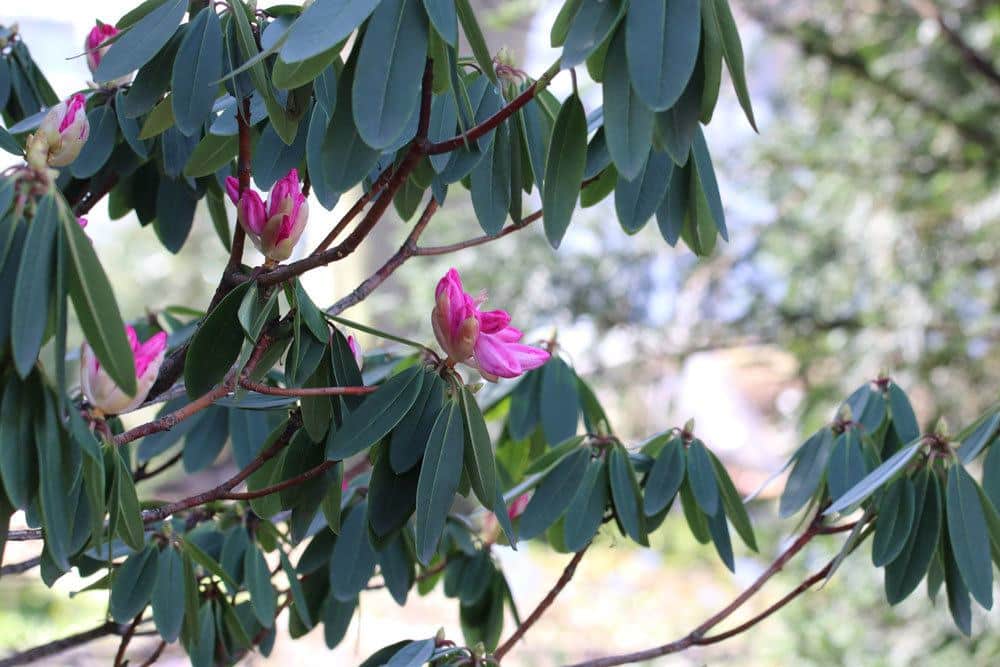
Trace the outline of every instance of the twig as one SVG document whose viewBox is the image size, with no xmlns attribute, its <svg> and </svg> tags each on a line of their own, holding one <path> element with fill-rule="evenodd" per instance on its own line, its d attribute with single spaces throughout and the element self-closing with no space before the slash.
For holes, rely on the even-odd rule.
<svg viewBox="0 0 1000 667">
<path fill-rule="evenodd" d="M 218 499 L 227 500 L 249 500 L 262 497 L 276 493 L 288 488 L 296 486 L 321 475 L 336 465 L 338 461 L 328 460 L 296 476 L 270 486 L 252 491 L 242 492 L 230 492 L 223 495 Z"/>
<path fill-rule="evenodd" d="M 829 527 L 822 524 L 821 507 L 809 526 L 754 582 L 723 609 L 706 620 L 687 635 L 675 641 L 645 650 L 575 663 L 569 667 L 607 667 L 649 660 L 654 658 L 679 652 L 691 647 L 716 643 L 729 638 L 757 624 L 794 599 L 824 577 L 832 566 L 833 562 L 805 580 L 795 589 L 766 610 L 736 628 L 716 635 L 708 636 L 708 632 L 739 609 L 752 597 L 798 553 L 816 536 L 837 533 L 852 529 L 854 524 Z"/>
<path fill-rule="evenodd" d="M 231 393 L 231 382 L 226 382 L 173 412 L 114 436 L 112 444 L 123 445 L 151 434 L 169 430 L 178 423 L 211 406 L 219 399 Z"/>
<path fill-rule="evenodd" d="M 7 541 L 29 541 L 43 539 L 43 534 L 42 529 L 27 529 L 9 530 L 7 537 Z"/>
<path fill-rule="evenodd" d="M 365 395 L 376 391 L 378 387 L 360 386 L 303 387 L 299 388 L 276 387 L 247 379 L 243 379 L 240 384 L 245 388 L 260 394 L 294 397 L 311 396 L 354 395 Z"/>
<path fill-rule="evenodd" d="M 498 234 L 490 236 L 486 235 L 447 245 L 423 247 L 417 247 L 413 254 L 417 256 L 429 256 L 446 254 L 487 243 L 521 230 L 538 220 L 542 219 L 542 211 L 539 210 L 523 218 L 520 222 L 502 229 Z"/>
<path fill-rule="evenodd" d="M 349 224 L 364 208 L 370 201 L 382 191 L 389 181 L 393 171 L 393 166 L 389 165 L 379 176 L 366 193 L 361 196 L 311 254 L 318 254 L 327 249 Z"/>
<path fill-rule="evenodd" d="M 14 563 L 0 567 L 0 576 L 4 576 L 12 574 L 19 574 L 29 570 L 40 564 L 41 558 L 40 556 L 16 563 Z"/>
<path fill-rule="evenodd" d="M 140 481 L 146 480 L 156 476 L 163 472 L 182 460 L 183 455 L 183 451 L 179 452 L 162 464 L 152 469 L 147 469 L 148 462 L 144 463 L 137 468 L 133 475 L 133 482 L 136 483 Z"/>
<path fill-rule="evenodd" d="M 156 648 L 145 661 L 139 667 L 149 667 L 157 661 L 162 654 L 167 644 L 163 639 L 158 644 Z"/>
<path fill-rule="evenodd" d="M 518 626 L 512 634 L 493 654 L 493 658 L 498 662 L 503 658 L 524 635 L 541 617 L 553 603 L 555 599 L 570 581 L 574 575 L 577 567 L 589 547 L 589 545 L 576 552 L 553 587 L 545 596 L 522 624 Z"/>
<path fill-rule="evenodd" d="M 957 30 L 950 25 L 943 15 L 939 7 L 931 0 L 909 0 L 909 3 L 921 17 L 936 22 L 941 31 L 970 66 L 988 80 L 995 86 L 1000 87 L 1000 72 L 994 66 L 989 59 L 981 54 L 968 43 Z"/>
<path fill-rule="evenodd" d="M 60 653 L 74 648 L 108 635 L 121 635 L 124 631 L 124 626 L 109 621 L 89 630 L 52 641 L 12 655 L 0 660 L 0 667 L 13 667 L 28 664 Z"/>
<path fill-rule="evenodd" d="M 126 664 L 125 657 L 125 653 L 133 635 L 142 619 L 145 609 L 142 609 L 125 630 L 121 637 L 121 640 L 113 664 L 114 667 L 122 667 Z"/>
</svg>

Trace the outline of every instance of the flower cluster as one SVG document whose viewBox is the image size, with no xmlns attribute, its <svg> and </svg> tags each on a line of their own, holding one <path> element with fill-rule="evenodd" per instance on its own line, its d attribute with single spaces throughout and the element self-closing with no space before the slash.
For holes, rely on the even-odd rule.
<svg viewBox="0 0 1000 667">
<path fill-rule="evenodd" d="M 294 168 L 271 188 L 266 204 L 256 191 L 248 188 L 241 193 L 238 179 L 230 176 L 226 180 L 226 190 L 230 198 L 237 207 L 239 222 L 257 249 L 271 261 L 281 261 L 288 258 L 305 227 L 308 217 L 308 204 L 299 184 L 298 172 Z"/>
<path fill-rule="evenodd" d="M 439 282 L 436 289 L 436 304 L 432 312 L 432 325 L 436 337 L 452 364 L 463 363 L 477 369 L 487 380 L 496 381 L 499 377 L 512 378 L 544 364 L 550 357 L 549 353 L 539 348 L 518 343 L 523 336 L 521 331 L 510 325 L 510 314 L 503 310 L 482 311 L 479 307 L 487 298 L 483 295 L 476 299 L 465 292 L 458 272 L 453 267 Z"/>
</svg>

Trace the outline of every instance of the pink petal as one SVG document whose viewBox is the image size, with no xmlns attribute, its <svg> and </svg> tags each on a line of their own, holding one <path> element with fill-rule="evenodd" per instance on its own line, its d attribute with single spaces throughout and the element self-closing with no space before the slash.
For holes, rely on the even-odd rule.
<svg viewBox="0 0 1000 667">
<path fill-rule="evenodd" d="M 238 203 L 240 198 L 239 189 L 239 180 L 233 176 L 228 176 L 225 181 L 225 187 L 227 193 L 234 205 Z"/>
<path fill-rule="evenodd" d="M 490 334 L 497 333 L 509 325 L 511 319 L 509 313 L 503 310 L 494 310 L 492 311 L 479 311 L 477 315 L 479 319 L 482 333 Z"/>
<path fill-rule="evenodd" d="M 81 93 L 77 93 L 72 96 L 68 102 L 65 114 L 61 120 L 58 129 L 60 133 L 64 132 L 73 122 L 78 112 L 82 110 L 86 103 L 86 99 Z"/>
<path fill-rule="evenodd" d="M 491 335 L 481 334 L 475 344 L 475 357 L 481 370 L 492 375 L 507 378 L 515 377 L 521 373 L 521 367 L 516 355 L 511 352 L 509 345 Z"/>
</svg>

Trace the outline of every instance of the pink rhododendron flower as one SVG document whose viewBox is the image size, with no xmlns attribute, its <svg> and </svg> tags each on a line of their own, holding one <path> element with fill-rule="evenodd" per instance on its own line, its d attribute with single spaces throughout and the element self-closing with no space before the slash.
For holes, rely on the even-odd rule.
<svg viewBox="0 0 1000 667">
<path fill-rule="evenodd" d="M 93 406 L 106 414 L 119 414 L 136 408 L 144 401 L 157 376 L 165 355 L 167 344 L 167 335 L 162 332 L 153 335 L 144 343 L 140 343 L 133 327 L 126 325 L 126 334 L 133 353 L 137 383 L 137 393 L 133 396 L 126 395 L 103 369 L 89 344 L 84 343 L 81 352 L 81 384 L 84 395 Z"/>
<path fill-rule="evenodd" d="M 86 98 L 78 92 L 69 99 L 54 106 L 47 112 L 35 134 L 29 140 L 28 158 L 33 167 L 41 169 L 44 165 L 34 163 L 44 161 L 48 166 L 61 167 L 71 164 L 79 154 L 87 140 L 90 128 L 85 109 Z"/>
<path fill-rule="evenodd" d="M 119 31 L 115 26 L 98 22 L 88 35 L 84 46 L 86 54 L 87 64 L 92 74 L 96 73 L 101 62 L 111 45 L 101 45 L 111 38 L 117 35 Z M 108 83 L 112 86 L 128 83 L 131 79 L 130 74 Z"/>
<path fill-rule="evenodd" d="M 453 267 L 439 282 L 436 289 L 436 304 L 432 312 L 432 324 L 436 338 L 449 358 L 456 363 L 465 363 L 477 369 L 487 379 L 493 381 L 500 377 L 512 378 L 544 364 L 549 358 L 549 353 L 539 348 L 518 343 L 523 336 L 521 331 L 510 325 L 510 315 L 504 310 L 482 311 L 479 307 L 485 300 L 485 295 L 475 299 L 465 292 L 458 272 Z"/>
<path fill-rule="evenodd" d="M 226 190 L 238 211 L 238 220 L 256 248 L 270 260 L 279 261 L 287 259 L 304 230 L 308 217 L 308 204 L 299 183 L 297 170 L 293 168 L 288 174 L 273 185 L 266 204 L 255 190 L 248 189 L 240 195 L 238 179 L 229 176 L 226 180 Z"/>
<path fill-rule="evenodd" d="M 353 335 L 349 335 L 347 339 L 347 343 L 357 363 L 359 370 L 363 369 L 364 357 L 363 351 L 360 344 Z"/>
</svg>

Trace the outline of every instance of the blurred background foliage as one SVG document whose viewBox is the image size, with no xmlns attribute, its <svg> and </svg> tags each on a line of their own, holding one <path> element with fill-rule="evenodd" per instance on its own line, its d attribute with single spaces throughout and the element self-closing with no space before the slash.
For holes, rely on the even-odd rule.
<svg viewBox="0 0 1000 667">
<path fill-rule="evenodd" d="M 458 255 L 413 260 L 347 316 L 429 341 L 433 284 L 450 264 L 460 268 L 470 291 L 489 288 L 491 305 L 508 309 L 534 339 L 556 332 L 564 351 L 597 388 L 618 433 L 632 442 L 694 416 L 708 443 L 724 457 L 742 491 L 749 492 L 781 464 L 802 436 L 830 418 L 839 399 L 884 368 L 908 390 L 924 428 L 945 415 L 958 430 L 998 398 L 1000 379 L 1000 4 L 986 0 L 742 0 L 735 2 L 761 134 L 751 133 L 727 85 L 708 134 L 733 239 L 706 261 L 664 246 L 654 226 L 629 239 L 616 228 L 611 199 L 579 213 L 558 255 L 551 251 L 537 227 Z M 740 552 L 735 578 L 687 535 L 679 516 L 668 520 L 649 552 L 626 549 L 605 534 L 588 554 L 574 583 L 508 662 L 515 665 L 548 665 L 604 653 L 642 648 L 679 636 L 719 608 L 769 563 L 795 524 L 777 521 L 773 497 L 779 481 L 752 508 L 763 553 Z M 1000 663 L 997 615 L 976 617 L 972 640 L 959 638 L 940 599 L 935 609 L 920 595 L 890 609 L 866 547 L 850 558 L 823 590 L 805 596 L 751 632 L 729 642 L 665 660 L 663 665 L 994 665 Z M 88 228 L 110 273 L 127 318 L 174 303 L 204 307 L 225 256 L 204 211 L 181 255 L 167 257 L 152 234 L 128 218 L 111 222 L 99 206 Z M 97 17 L 111 21 L 131 6 L 124 0 L 100 0 L 82 8 L 71 2 L 6 1 L 5 8 L 61 93 L 75 88 L 86 73 L 82 60 L 65 61 Z M 317 638 L 279 642 L 272 660 L 347 665 L 417 624 L 458 634 L 457 609 L 435 596 L 401 612 L 386 596 L 370 596 L 363 605 L 359 633 L 328 658 Z M 0 648 L 21 647 L 93 625 L 65 595 L 72 583 L 61 582 L 52 593 L 24 576 L 0 581 Z M 491 49 L 509 44 L 534 75 L 552 61 L 547 34 L 561 3 L 554 0 L 481 1 Z M 330 304 L 381 264 L 406 234 L 400 221 L 387 219 L 365 251 L 305 280 L 317 303 Z M 558 575 L 566 557 L 531 547 L 503 554 L 521 610 L 530 609 Z M 427 235 L 429 244 L 479 235 L 467 195 L 455 188 Z M 759 611 L 834 554 L 838 545 L 830 538 L 792 563 L 751 611 Z M 308 251 L 340 214 L 325 213 L 315 205 Z M 165 497 L 205 486 L 209 479 L 168 479 Z M 65 655 L 66 664 L 105 663 L 89 650 Z M 566 95 L 569 77 L 559 78 L 554 92 Z"/>
</svg>

